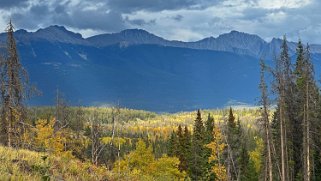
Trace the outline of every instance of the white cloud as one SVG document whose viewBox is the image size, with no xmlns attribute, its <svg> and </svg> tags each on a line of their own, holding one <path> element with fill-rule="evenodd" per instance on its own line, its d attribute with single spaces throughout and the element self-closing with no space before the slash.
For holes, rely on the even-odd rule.
<svg viewBox="0 0 321 181">
<path fill-rule="evenodd" d="M 302 8 L 302 7 L 307 5 L 311 3 L 313 1 L 309 0 L 258 0 L 256 5 L 261 8 L 270 9 L 290 8 Z"/>
<path fill-rule="evenodd" d="M 68 30 L 79 33 L 84 37 L 82 38 L 86 38 L 94 35 L 105 33 L 107 32 L 105 32 L 100 30 L 90 29 L 80 29 L 76 28 L 68 27 Z"/>
</svg>

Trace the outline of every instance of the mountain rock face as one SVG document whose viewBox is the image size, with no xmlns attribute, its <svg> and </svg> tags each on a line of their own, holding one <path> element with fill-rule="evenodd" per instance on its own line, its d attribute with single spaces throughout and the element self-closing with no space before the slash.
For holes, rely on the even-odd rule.
<svg viewBox="0 0 321 181">
<path fill-rule="evenodd" d="M 273 38 L 271 42 L 267 42 L 258 36 L 241 32 L 236 31 L 232 31 L 229 33 L 223 34 L 216 38 L 212 37 L 207 38 L 194 42 L 170 41 L 157 36 L 150 33 L 144 30 L 134 29 L 128 29 L 130 30 L 125 30 L 118 33 L 97 35 L 87 39 L 91 44 L 95 46 L 102 47 L 115 44 L 119 44 L 129 46 L 129 45 L 148 44 L 185 48 L 207 50 L 211 50 L 229 52 L 241 55 L 246 55 L 258 58 L 270 59 L 275 56 L 279 54 L 282 41 L 281 39 Z M 295 55 L 296 47 L 297 44 L 293 42 L 288 42 L 289 52 L 291 55 Z M 321 53 L 321 45 L 311 45 L 311 53 Z"/>
<path fill-rule="evenodd" d="M 164 39 L 156 36 L 144 30 L 136 29 L 129 29 L 131 30 L 126 30 L 119 32 L 121 33 L 106 34 L 94 36 L 87 39 L 90 42 L 94 45 L 100 47 L 116 44 L 132 45 L 139 44 L 149 44 L 162 45 L 166 45 L 167 41 Z"/>
<path fill-rule="evenodd" d="M 55 94 L 57 88 L 62 92 L 71 105 L 100 106 L 112 105 L 119 102 L 121 106 L 138 109 L 143 109 L 161 112 L 171 112 L 191 110 L 202 108 L 216 108 L 225 106 L 229 104 L 256 104 L 259 93 L 258 87 L 259 79 L 259 58 L 264 57 L 271 65 L 271 57 L 279 52 L 281 40 L 277 39 L 267 42 L 257 36 L 235 31 L 221 35 L 216 38 L 211 37 L 195 42 L 170 41 L 154 35 L 146 31 L 137 29 L 125 30 L 118 33 L 97 35 L 89 38 L 83 38 L 80 34 L 72 32 L 61 26 L 52 26 L 33 32 L 28 32 L 24 30 L 15 31 L 15 36 L 21 60 L 23 64 L 29 73 L 31 81 L 42 92 L 42 96 L 34 97 L 29 101 L 29 105 L 53 105 Z M 320 73 L 321 45 L 311 45 L 313 59 L 315 64 L 317 77 Z M 288 42 L 291 55 L 295 53 L 296 43 Z M 2 33 L 0 37 L 0 44 L 6 43 L 6 34 Z"/>
<path fill-rule="evenodd" d="M 264 40 L 257 36 L 239 32 L 235 31 L 231 31 L 230 33 L 220 35 L 218 38 L 207 38 L 203 40 L 194 43 L 194 48 L 203 49 L 222 51 L 230 52 L 242 55 L 247 55 L 255 57 L 258 57 L 262 52 L 262 51 L 267 44 Z"/>
</svg>

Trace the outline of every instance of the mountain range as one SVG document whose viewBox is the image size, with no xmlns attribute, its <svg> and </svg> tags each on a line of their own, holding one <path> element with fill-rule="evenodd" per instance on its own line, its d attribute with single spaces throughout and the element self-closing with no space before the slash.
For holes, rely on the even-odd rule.
<svg viewBox="0 0 321 181">
<path fill-rule="evenodd" d="M 22 63 L 29 73 L 30 81 L 35 84 L 42 93 L 42 96 L 38 96 L 31 99 L 27 104 L 34 105 L 53 105 L 56 89 L 60 90 L 71 105 L 104 106 L 119 104 L 124 107 L 161 112 L 170 112 L 185 111 L 200 108 L 217 108 L 232 104 L 255 104 L 259 95 L 258 85 L 259 77 L 259 59 L 264 58 L 270 64 L 275 56 L 280 52 L 281 39 L 273 38 L 269 43 L 256 35 L 233 31 L 221 35 L 216 38 L 212 37 L 193 42 L 171 41 L 160 37 L 141 29 L 130 29 L 115 33 L 98 35 L 87 38 L 83 38 L 81 34 L 70 31 L 64 27 L 55 25 L 32 32 L 24 30 L 16 30 L 15 35 L 20 57 Z M 321 45 L 310 45 L 312 57 L 316 68 L 316 75 L 320 74 Z M 296 43 L 288 42 L 290 57 L 295 58 Z M 0 38 L 0 44 L 4 44 L 6 40 L 6 33 L 1 33 Z"/>
</svg>

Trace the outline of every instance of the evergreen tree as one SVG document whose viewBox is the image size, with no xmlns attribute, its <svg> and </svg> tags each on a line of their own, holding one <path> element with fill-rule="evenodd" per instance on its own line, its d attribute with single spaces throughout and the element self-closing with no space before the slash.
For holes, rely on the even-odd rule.
<svg viewBox="0 0 321 181">
<path fill-rule="evenodd" d="M 180 162 L 179 166 L 179 170 L 182 172 L 183 171 L 187 171 L 188 165 L 188 158 L 186 156 L 186 148 L 185 144 L 186 144 L 185 134 L 183 132 L 181 125 L 179 125 L 178 128 L 177 132 L 178 142 L 178 148 L 177 157 L 178 157 Z"/>
<path fill-rule="evenodd" d="M 249 157 L 246 145 L 246 143 L 245 143 L 241 145 L 240 152 L 240 156 L 238 160 L 239 164 L 239 170 L 240 180 L 247 180 L 247 176 L 250 170 L 248 169 L 249 163 Z"/>
<path fill-rule="evenodd" d="M 206 150 L 204 146 L 205 144 L 205 129 L 202 121 L 200 109 L 197 112 L 197 117 L 194 122 L 194 126 L 192 140 L 192 146 L 190 164 L 190 178 L 193 180 L 207 180 L 207 163 Z"/>
<path fill-rule="evenodd" d="M 171 134 L 168 144 L 168 156 L 173 157 L 173 156 L 177 156 L 178 150 L 178 146 L 179 144 L 176 132 L 174 130 Z"/>
<path fill-rule="evenodd" d="M 296 57 L 295 69 L 294 73 L 296 82 L 295 93 L 295 106 L 296 116 L 292 123 L 293 127 L 293 132 L 296 134 L 293 134 L 293 151 L 294 165 L 295 179 L 300 180 L 302 180 L 302 174 L 303 176 L 302 167 L 303 166 L 302 159 L 302 152 L 303 148 L 302 141 L 303 134 L 302 127 L 303 116 L 301 107 L 304 103 L 304 92 L 300 91 L 301 87 L 301 79 L 303 71 L 304 63 L 304 49 L 300 39 L 298 43 L 296 51 L 297 59 Z"/>
<path fill-rule="evenodd" d="M 256 173 L 255 168 L 253 163 L 250 159 L 250 156 L 248 150 L 248 143 L 249 141 L 243 130 L 244 130 L 241 124 L 240 119 L 238 119 L 237 124 L 237 141 L 239 144 L 238 156 L 237 160 L 238 168 L 238 180 L 245 181 L 254 181 L 258 180 L 258 176 Z"/>
<path fill-rule="evenodd" d="M 230 107 L 229 111 L 228 120 L 228 127 L 229 131 L 234 132 L 235 132 L 236 129 L 234 128 L 236 128 L 235 117 L 234 117 L 232 108 Z"/>
<path fill-rule="evenodd" d="M 278 118 L 274 120 L 279 120 L 278 124 L 279 130 L 278 132 L 280 145 L 276 145 L 276 150 L 280 150 L 280 171 L 281 181 L 291 180 L 293 177 L 293 168 L 291 163 L 293 159 L 292 153 L 292 136 L 291 134 L 293 129 L 291 123 L 291 119 L 293 119 L 293 112 L 292 108 L 293 104 L 293 75 L 291 61 L 289 56 L 287 43 L 286 36 L 284 36 L 281 46 L 281 50 L 280 57 L 276 58 L 275 67 L 273 71 L 274 79 L 274 92 L 277 94 Z"/>
<path fill-rule="evenodd" d="M 184 129 L 183 144 L 182 144 L 184 147 L 184 152 L 183 152 L 186 163 L 182 164 L 182 166 L 187 173 L 191 172 L 190 171 L 190 162 L 191 158 L 192 144 L 192 139 L 191 132 L 189 131 L 187 126 L 186 125 Z"/>
<path fill-rule="evenodd" d="M 236 125 L 235 118 L 231 107 L 230 106 L 229 113 L 227 123 L 227 127 L 226 131 L 227 140 L 226 138 L 227 144 L 226 163 L 226 167 L 229 181 L 230 180 L 237 180 L 238 174 L 238 165 L 237 160 L 239 152 L 239 145 L 240 147 L 238 140 L 238 129 Z"/>
<path fill-rule="evenodd" d="M 209 112 L 207 120 L 205 124 L 206 128 L 206 143 L 211 143 L 209 142 L 213 141 L 213 137 L 214 123 L 214 119 L 210 114 Z"/>
<path fill-rule="evenodd" d="M 311 178 L 311 174 L 313 166 L 312 165 L 312 157 L 311 157 L 314 148 L 312 147 L 314 139 L 313 138 L 314 136 L 310 133 L 317 131 L 314 127 L 318 126 L 319 121 L 318 121 L 315 113 L 317 110 L 317 101 L 319 96 L 318 89 L 315 82 L 314 77 L 314 73 L 313 66 L 311 62 L 310 57 L 309 45 L 307 45 L 306 49 L 299 58 L 296 63 L 296 83 L 298 91 L 298 95 L 301 98 L 298 100 L 299 110 L 299 115 L 302 121 L 302 130 L 303 130 L 302 134 L 303 142 L 302 140 L 303 154 L 302 152 L 303 158 L 303 177 L 305 181 L 310 180 Z M 301 46 L 299 51 L 303 52 Z M 319 137 L 315 140 L 319 140 Z"/>
</svg>

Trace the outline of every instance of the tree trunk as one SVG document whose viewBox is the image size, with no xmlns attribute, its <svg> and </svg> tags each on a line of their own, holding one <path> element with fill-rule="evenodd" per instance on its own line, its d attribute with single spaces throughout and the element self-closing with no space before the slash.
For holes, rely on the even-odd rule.
<svg viewBox="0 0 321 181">
<path fill-rule="evenodd" d="M 284 115 L 283 110 L 284 112 L 283 107 L 283 100 L 282 96 L 283 97 L 281 94 L 281 99 L 280 112 L 280 130 L 281 152 L 281 181 L 286 181 L 285 175 L 286 177 L 285 168 L 285 150 L 284 143 L 285 145 L 284 140 Z"/>
<path fill-rule="evenodd" d="M 268 102 L 267 87 L 265 83 L 265 78 L 264 73 L 265 69 L 265 65 L 262 59 L 260 65 L 261 66 L 260 79 L 261 99 L 261 104 L 263 105 L 263 109 L 262 114 L 264 127 L 265 137 L 265 147 L 267 154 L 267 158 L 265 162 L 265 180 L 268 181 L 266 180 L 272 181 L 273 179 L 273 174 L 272 155 L 271 138 L 270 131 L 270 127 L 268 111 Z"/>
<path fill-rule="evenodd" d="M 303 144 L 304 152 L 303 150 L 304 162 L 304 181 L 309 181 L 310 179 L 310 138 L 309 133 L 310 129 L 309 120 L 309 85 L 307 81 L 306 86 L 306 100 L 304 108 L 304 118 L 303 122 L 304 126 L 303 140 Z"/>
</svg>

